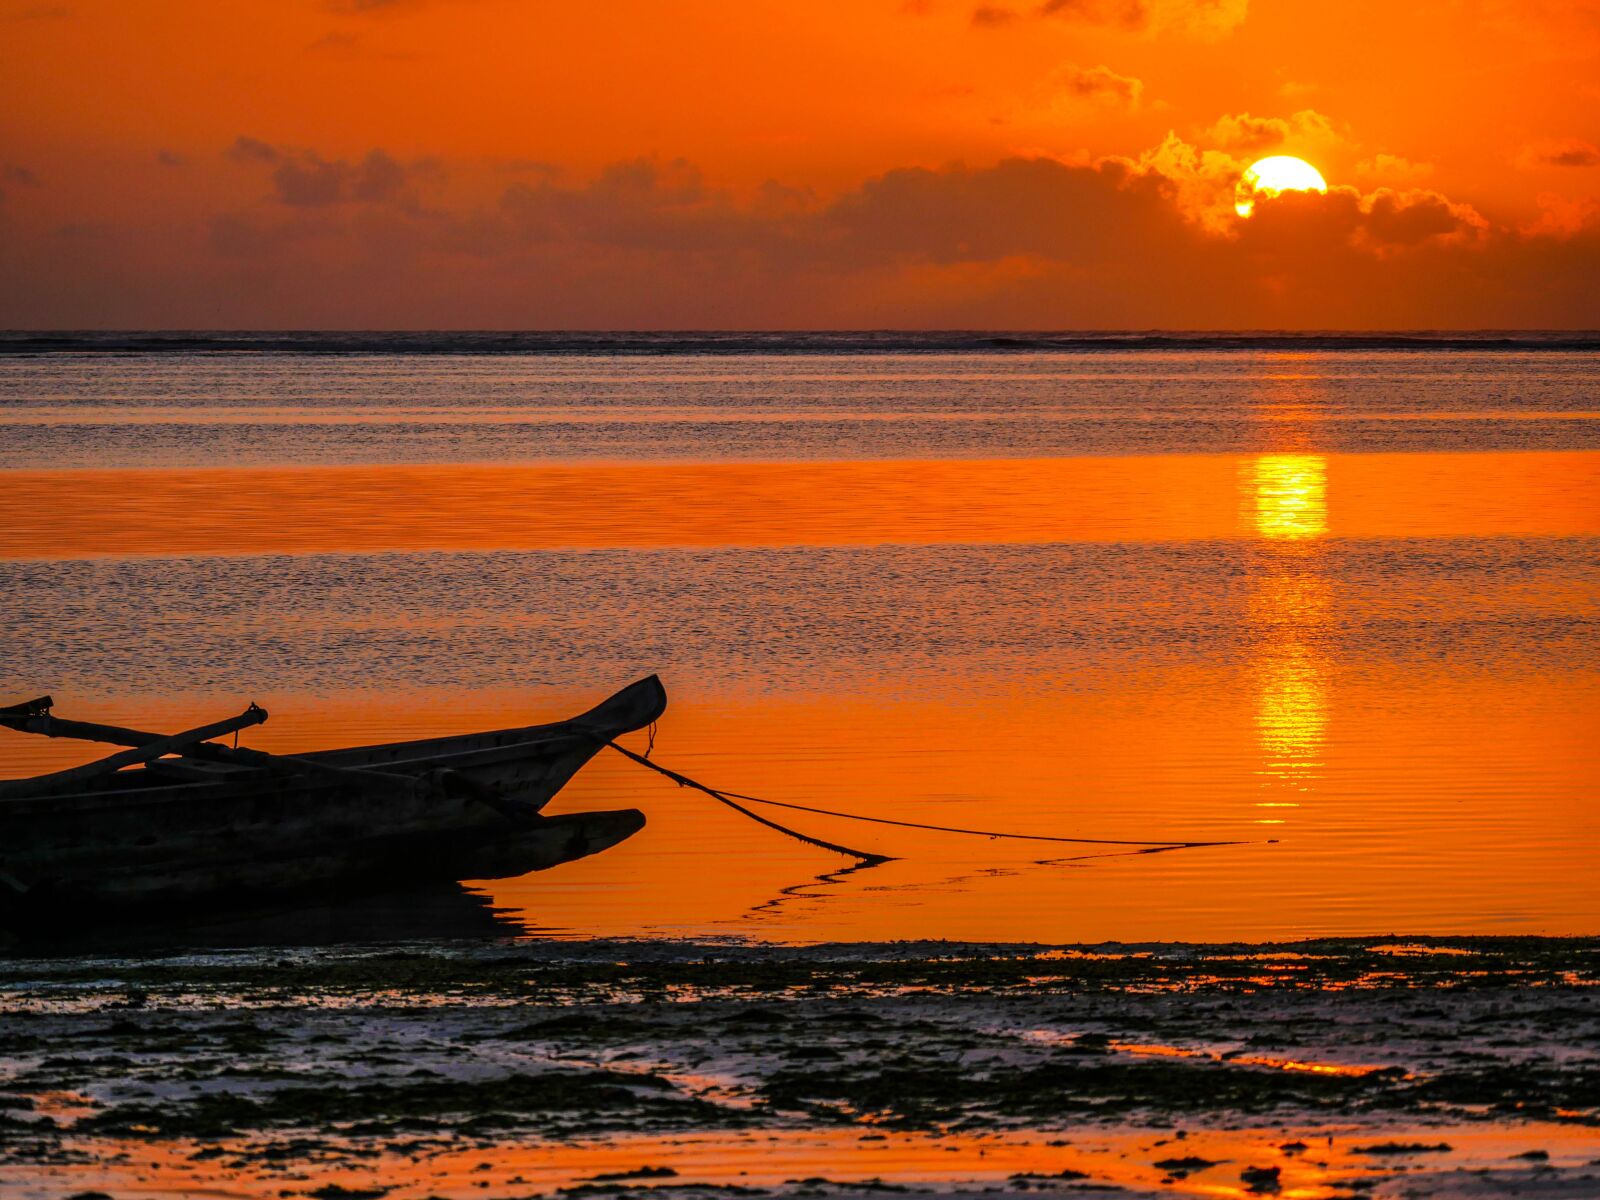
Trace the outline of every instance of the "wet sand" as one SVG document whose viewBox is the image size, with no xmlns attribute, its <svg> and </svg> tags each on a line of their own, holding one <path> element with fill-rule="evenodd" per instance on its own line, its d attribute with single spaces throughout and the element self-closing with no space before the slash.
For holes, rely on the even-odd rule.
<svg viewBox="0 0 1600 1200">
<path fill-rule="evenodd" d="M 358 949 L 209 951 L 149 958 L 9 959 L 0 964 L 0 1189 L 11 1195 L 396 1196 L 875 1194 L 899 1190 L 1063 1194 L 1114 1187 L 1129 1195 L 1441 1196 L 1600 1195 L 1600 940 L 1405 938 L 1251 946 L 1113 945 L 1056 948 L 930 943 L 788 947 L 689 942 L 411 943 Z"/>
</svg>

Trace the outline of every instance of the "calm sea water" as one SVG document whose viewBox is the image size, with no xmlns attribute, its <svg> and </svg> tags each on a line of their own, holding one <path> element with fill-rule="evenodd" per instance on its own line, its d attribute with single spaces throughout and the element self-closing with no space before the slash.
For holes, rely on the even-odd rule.
<svg viewBox="0 0 1600 1200">
<path fill-rule="evenodd" d="M 0 359 L 0 693 L 16 699 L 51 691 L 64 714 L 180 725 L 261 701 L 274 715 L 248 739 L 267 749 L 307 748 L 564 717 L 642 673 L 660 672 L 673 699 L 655 748 L 660 761 L 732 790 L 913 821 L 1090 838 L 1239 839 L 1233 847 L 1142 855 L 1087 845 L 972 839 L 789 814 L 806 832 L 903 857 L 870 871 L 780 838 L 608 755 L 585 770 L 554 807 L 640 806 L 649 828 L 616 851 L 542 875 L 480 886 L 534 929 L 568 935 L 725 933 L 764 938 L 1258 939 L 1332 933 L 1600 932 L 1600 719 L 1600 354 L 1554 349 L 1292 347 L 880 352 L 873 345 L 614 355 L 579 343 L 558 353 L 328 352 L 29 353 Z M 87 756 L 82 749 L 4 734 L 0 775 L 23 775 Z"/>
</svg>

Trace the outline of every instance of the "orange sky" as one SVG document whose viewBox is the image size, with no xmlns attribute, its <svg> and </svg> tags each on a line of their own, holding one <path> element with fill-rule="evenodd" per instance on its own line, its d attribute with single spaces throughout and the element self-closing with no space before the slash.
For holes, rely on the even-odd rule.
<svg viewBox="0 0 1600 1200">
<path fill-rule="evenodd" d="M 1600 4 L 1593 0 L 1356 0 L 1335 4 L 1279 0 L 892 0 L 553 4 L 510 0 L 147 0 L 0 0 L 0 325 L 164 327 L 1600 327 Z M 1306 156 L 1334 186 L 1328 197 L 1287 196 L 1240 223 L 1228 208 L 1233 179 L 1254 157 L 1278 151 Z"/>
</svg>

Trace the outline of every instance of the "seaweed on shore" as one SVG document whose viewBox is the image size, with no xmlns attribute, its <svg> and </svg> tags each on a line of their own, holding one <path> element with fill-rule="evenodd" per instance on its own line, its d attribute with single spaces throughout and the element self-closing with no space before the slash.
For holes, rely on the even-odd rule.
<svg viewBox="0 0 1600 1200">
<path fill-rule="evenodd" d="M 1058 1057 L 1047 1064 L 1023 1069 L 997 1068 L 978 1071 L 959 1063 L 904 1060 L 859 1072 L 783 1070 L 772 1073 L 763 1086 L 763 1096 L 774 1109 L 804 1113 L 815 1120 L 852 1121 L 865 1114 L 886 1125 L 902 1128 L 936 1128 L 963 1118 L 1052 1120 L 1084 1114 L 1102 1118 L 1136 1113 L 1186 1113 L 1224 1111 L 1255 1116 L 1286 1108 L 1320 1111 L 1365 1107 L 1374 1092 L 1372 1083 L 1362 1078 L 1279 1072 L 1182 1061 L 1102 1061 L 1089 1065 L 1079 1058 Z"/>
<path fill-rule="evenodd" d="M 78 1120 L 72 1132 L 149 1139 L 216 1139 L 280 1127 L 335 1128 L 368 1136 L 385 1130 L 500 1129 L 523 1124 L 530 1116 L 555 1114 L 563 1124 L 582 1120 L 590 1130 L 617 1125 L 620 1117 L 629 1128 L 643 1121 L 665 1126 L 724 1126 L 737 1116 L 706 1101 L 683 1096 L 668 1082 L 653 1076 L 604 1072 L 547 1071 L 496 1079 L 467 1082 L 429 1080 L 408 1084 L 374 1083 L 355 1086 L 290 1087 L 261 1092 L 253 1096 L 214 1093 L 160 1105 L 124 1103 Z"/>
</svg>

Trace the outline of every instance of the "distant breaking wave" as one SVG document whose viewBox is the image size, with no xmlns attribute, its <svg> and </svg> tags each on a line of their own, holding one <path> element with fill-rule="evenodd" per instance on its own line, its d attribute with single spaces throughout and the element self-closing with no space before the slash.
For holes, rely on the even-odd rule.
<svg viewBox="0 0 1600 1200">
<path fill-rule="evenodd" d="M 676 355 L 935 354 L 1039 352 L 1076 353 L 1123 351 L 1600 351 L 1600 331 L 1239 332 L 998 332 L 994 331 L 610 332 L 373 331 L 369 332 L 285 331 L 74 331 L 42 332 L 0 331 L 0 355 L 71 354 L 278 353 L 286 354 L 561 355 L 671 356 Z"/>
</svg>

